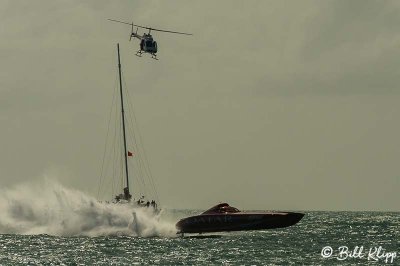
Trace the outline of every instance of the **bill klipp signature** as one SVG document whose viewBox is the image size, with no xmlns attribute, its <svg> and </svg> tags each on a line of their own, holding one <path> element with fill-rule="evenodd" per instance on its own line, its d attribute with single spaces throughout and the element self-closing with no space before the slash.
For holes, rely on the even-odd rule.
<svg viewBox="0 0 400 266">
<path fill-rule="evenodd" d="M 393 263 L 397 256 L 397 251 L 389 251 L 385 250 L 382 246 L 374 247 L 364 248 L 364 246 L 355 246 L 354 248 L 350 248 L 346 246 L 341 246 L 334 250 L 331 246 L 324 246 L 321 251 L 321 257 L 326 258 L 335 257 L 337 260 L 342 261 L 349 259 L 365 259 L 369 261 L 374 261 L 379 262 L 379 261 L 387 263 Z"/>
</svg>

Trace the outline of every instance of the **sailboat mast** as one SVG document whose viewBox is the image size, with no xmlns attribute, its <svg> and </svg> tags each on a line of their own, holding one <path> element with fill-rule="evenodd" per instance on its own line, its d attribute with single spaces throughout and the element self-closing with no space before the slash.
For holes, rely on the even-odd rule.
<svg viewBox="0 0 400 266">
<path fill-rule="evenodd" d="M 118 55 L 118 59 L 119 79 L 120 89 L 121 109 L 122 120 L 123 130 L 124 150 L 125 167 L 126 179 L 126 186 L 127 190 L 126 193 L 124 188 L 124 192 L 125 196 L 130 195 L 129 190 L 129 184 L 127 156 L 126 140 L 125 125 L 124 105 L 123 98 L 122 86 L 121 69 L 120 56 L 119 43 L 117 45 Z"/>
</svg>

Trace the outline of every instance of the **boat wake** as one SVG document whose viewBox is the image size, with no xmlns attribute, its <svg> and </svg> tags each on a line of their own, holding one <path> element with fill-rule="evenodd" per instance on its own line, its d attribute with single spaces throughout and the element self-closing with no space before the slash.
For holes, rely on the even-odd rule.
<svg viewBox="0 0 400 266">
<path fill-rule="evenodd" d="M 168 221 L 162 213 L 154 214 L 151 208 L 134 208 L 128 204 L 112 204 L 102 203 L 80 191 L 64 187 L 60 184 L 53 181 L 44 180 L 40 182 L 20 184 L 13 188 L 0 190 L 0 234 L 45 234 L 61 236 L 89 236 L 122 235 L 148 237 L 156 236 L 169 237 L 175 236 L 176 232 L 174 221 Z"/>
</svg>

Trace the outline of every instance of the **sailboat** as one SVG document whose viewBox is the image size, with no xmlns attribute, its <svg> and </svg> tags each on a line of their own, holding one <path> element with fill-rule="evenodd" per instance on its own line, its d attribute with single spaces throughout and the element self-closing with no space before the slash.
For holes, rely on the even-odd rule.
<svg viewBox="0 0 400 266">
<path fill-rule="evenodd" d="M 133 190 L 131 190 L 130 181 L 129 161 L 128 157 L 133 157 L 134 154 L 138 161 L 136 175 L 141 175 L 143 187 L 145 183 L 143 179 L 143 175 L 147 174 L 150 179 L 152 178 L 146 156 L 144 155 L 145 159 L 142 158 L 140 152 L 136 152 L 134 153 L 128 150 L 127 117 L 124 104 L 128 101 L 124 97 L 124 93 L 122 79 L 122 72 L 119 43 L 117 44 L 118 58 L 118 73 L 119 85 L 120 113 L 119 117 L 122 125 L 122 127 L 115 125 L 115 129 L 120 128 L 121 132 L 119 133 L 122 138 L 122 147 L 119 147 L 123 155 L 118 166 L 121 171 L 113 171 L 112 175 L 115 177 L 123 177 L 119 185 L 122 191 L 115 195 L 112 202 L 118 204 L 130 204 L 136 207 L 143 207 L 152 208 L 157 211 L 159 202 L 153 180 L 150 183 L 155 193 L 153 193 L 153 199 L 150 199 L 143 194 L 138 194 L 138 198 L 134 198 L 132 195 Z M 136 150 L 141 150 L 137 147 L 139 142 L 135 136 L 133 129 L 132 131 L 132 141 L 131 146 L 136 146 Z M 101 183 L 103 175 L 104 157 L 103 159 L 102 173 L 100 179 L 99 190 L 98 194 L 100 194 Z M 140 163 L 147 163 L 143 168 Z M 113 147 L 113 151 L 118 150 L 118 148 Z M 107 148 L 107 143 L 106 141 L 105 155 Z M 117 115 L 118 110 L 114 113 Z M 145 150 L 142 148 L 143 154 Z M 143 172 L 142 168 L 146 169 Z"/>
</svg>

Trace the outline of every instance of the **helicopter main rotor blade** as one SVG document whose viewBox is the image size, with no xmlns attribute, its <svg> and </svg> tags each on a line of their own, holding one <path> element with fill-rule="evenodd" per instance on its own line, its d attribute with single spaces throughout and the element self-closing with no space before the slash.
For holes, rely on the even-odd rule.
<svg viewBox="0 0 400 266">
<path fill-rule="evenodd" d="M 157 31 L 161 32 L 172 33 L 186 35 L 192 35 L 194 34 L 188 33 L 173 31 L 158 29 L 144 26 L 138 25 L 131 23 L 117 20 L 111 19 L 107 19 L 111 21 L 120 23 L 129 25 L 134 26 L 145 29 Z"/>
<path fill-rule="evenodd" d="M 162 32 L 171 33 L 186 35 L 192 35 L 194 34 L 188 33 L 180 32 L 165 30 L 158 29 L 145 27 L 144 28 L 151 30 Z"/>
<path fill-rule="evenodd" d="M 133 23 L 126 22 L 112 19 L 107 19 L 111 21 L 120 23 L 129 25 L 133 25 Z"/>
</svg>

